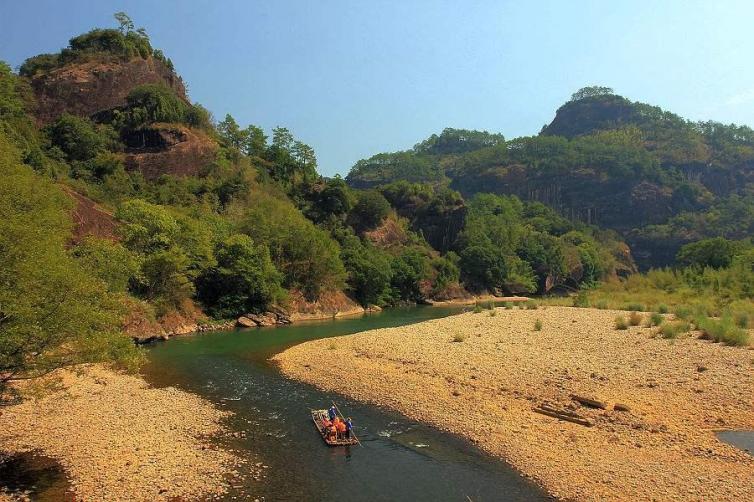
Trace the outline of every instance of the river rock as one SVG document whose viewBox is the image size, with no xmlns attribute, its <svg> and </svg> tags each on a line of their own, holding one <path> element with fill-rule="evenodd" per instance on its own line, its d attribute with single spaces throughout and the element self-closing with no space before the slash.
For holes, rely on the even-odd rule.
<svg viewBox="0 0 754 502">
<path fill-rule="evenodd" d="M 252 319 L 246 316 L 241 316 L 237 319 L 237 323 L 239 326 L 246 327 L 256 327 L 257 325 Z"/>
</svg>

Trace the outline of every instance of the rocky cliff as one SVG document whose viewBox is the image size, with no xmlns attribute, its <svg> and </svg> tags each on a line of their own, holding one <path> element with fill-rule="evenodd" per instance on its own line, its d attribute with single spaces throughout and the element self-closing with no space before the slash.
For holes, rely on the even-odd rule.
<svg viewBox="0 0 754 502">
<path fill-rule="evenodd" d="M 145 58 L 137 57 L 127 61 L 94 61 L 69 64 L 37 75 L 30 80 L 36 99 L 35 115 L 40 124 L 48 124 L 64 113 L 89 117 L 97 113 L 124 105 L 126 96 L 136 86 L 146 84 L 164 84 L 174 90 L 177 95 L 188 101 L 184 84 L 176 74 L 161 61 L 152 57 Z"/>
</svg>

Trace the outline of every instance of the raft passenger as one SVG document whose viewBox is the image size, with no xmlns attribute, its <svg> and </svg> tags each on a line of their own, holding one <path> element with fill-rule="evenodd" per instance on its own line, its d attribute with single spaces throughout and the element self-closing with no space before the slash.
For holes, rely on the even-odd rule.
<svg viewBox="0 0 754 502">
<path fill-rule="evenodd" d="M 351 418 L 349 417 L 348 417 L 345 424 L 346 426 L 346 438 L 349 439 L 351 438 L 352 432 L 353 427 Z"/>
</svg>

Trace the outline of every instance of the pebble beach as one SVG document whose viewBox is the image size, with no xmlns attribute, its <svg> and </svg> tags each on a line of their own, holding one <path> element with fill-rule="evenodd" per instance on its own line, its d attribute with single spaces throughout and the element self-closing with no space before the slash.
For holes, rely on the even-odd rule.
<svg viewBox="0 0 754 502">
<path fill-rule="evenodd" d="M 0 449 L 6 454 L 35 452 L 57 460 L 62 465 L 71 484 L 72 499 L 86 501 L 206 500 L 220 496 L 227 491 L 229 481 L 241 461 L 234 454 L 215 445 L 209 439 L 224 433 L 222 421 L 227 414 L 197 396 L 172 388 L 155 389 L 137 376 L 117 373 L 98 366 L 91 366 L 78 371 L 58 371 L 53 376 L 57 390 L 43 392 L 37 397 L 31 396 L 32 389 L 26 388 L 27 398 L 20 404 L 0 408 Z M 18 494 L 0 494 L 0 500 L 19 500 Z"/>
<path fill-rule="evenodd" d="M 509 462 L 524 475 L 536 481 L 554 497 L 567 500 L 754 500 L 754 457 L 717 439 L 715 431 L 725 429 L 754 429 L 754 351 L 745 347 L 729 347 L 696 338 L 693 333 L 673 341 L 660 338 L 656 328 L 637 326 L 622 331 L 614 329 L 614 318 L 626 312 L 548 306 L 533 310 L 499 308 L 479 313 L 468 313 L 403 327 L 370 331 L 339 338 L 312 341 L 291 348 L 273 358 L 285 374 L 327 390 L 396 410 L 411 418 L 464 437 L 486 451 Z M 576 423 L 535 412 L 540 408 L 557 410 L 582 422 Z M 575 400 L 574 396 L 587 396 L 602 407 L 592 407 Z M 534 329 L 538 319 L 542 330 Z"/>
</svg>

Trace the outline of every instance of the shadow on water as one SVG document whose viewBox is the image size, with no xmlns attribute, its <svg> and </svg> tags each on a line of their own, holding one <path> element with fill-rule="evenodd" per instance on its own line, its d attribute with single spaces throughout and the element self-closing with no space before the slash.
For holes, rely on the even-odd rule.
<svg viewBox="0 0 754 502">
<path fill-rule="evenodd" d="M 353 333 L 370 329 L 403 325 L 458 313 L 462 308 L 416 307 L 388 311 L 359 318 L 232 332 L 219 332 L 180 338 L 150 347 L 145 376 L 154 386 L 174 385 L 198 394 L 235 413 L 227 425 L 237 436 L 229 446 L 248 456 L 251 464 L 260 462 L 266 466 L 263 481 L 246 480 L 227 497 L 258 497 L 264 500 L 435 501 L 548 500 L 545 493 L 506 464 L 491 457 L 469 443 L 457 437 L 411 421 L 401 415 L 320 391 L 313 387 L 285 378 L 268 361 L 270 356 L 303 341 Z M 310 408 L 325 407 L 335 398 L 342 411 L 352 416 L 363 447 L 327 448 L 307 416 Z"/>
<path fill-rule="evenodd" d="M 0 493 L 10 493 L 36 501 L 45 502 L 62 502 L 74 500 L 70 484 L 62 467 L 57 461 L 51 458 L 31 452 L 7 456 L 0 454 Z"/>
</svg>

